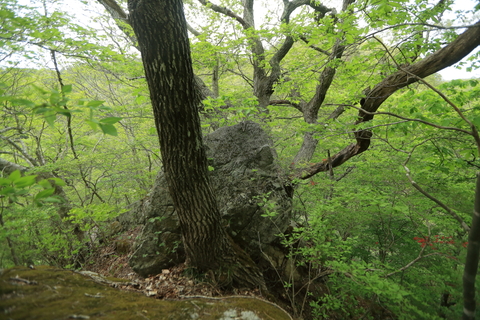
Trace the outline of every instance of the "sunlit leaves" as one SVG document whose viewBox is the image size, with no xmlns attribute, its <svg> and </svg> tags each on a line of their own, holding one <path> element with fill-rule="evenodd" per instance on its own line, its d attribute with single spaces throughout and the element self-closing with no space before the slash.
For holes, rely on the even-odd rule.
<svg viewBox="0 0 480 320">
<path fill-rule="evenodd" d="M 72 57 L 78 59 L 89 59 L 101 57 L 106 60 L 121 60 L 125 58 L 108 46 L 103 44 L 106 37 L 93 28 L 80 26 L 75 19 L 59 9 L 58 5 L 53 5 L 45 12 L 43 8 L 34 2 L 26 6 L 15 0 L 5 0 L 0 5 L 0 15 L 2 23 L 0 30 L 0 39 L 2 39 L 0 49 L 0 57 L 3 63 L 12 64 L 18 63 L 18 55 L 23 60 L 29 60 L 29 64 L 36 64 L 40 57 L 48 56 L 52 50 L 72 62 Z"/>
<path fill-rule="evenodd" d="M 93 119 L 87 120 L 87 122 L 93 130 L 97 130 L 98 126 L 101 129 L 104 134 L 115 136 L 118 134 L 114 124 L 121 120 L 123 118 L 117 117 L 108 117 L 100 120 Z"/>
<path fill-rule="evenodd" d="M 112 110 L 108 107 L 104 106 L 105 101 L 99 100 L 91 100 L 81 99 L 77 101 L 72 101 L 68 96 L 72 91 L 72 85 L 64 85 L 59 92 L 54 89 L 47 91 L 39 87 L 33 86 L 45 100 L 43 104 L 38 104 L 30 100 L 7 95 L 0 95 L 0 101 L 4 101 L 16 106 L 23 106 L 32 110 L 34 114 L 41 115 L 48 124 L 53 127 L 58 115 L 64 116 L 70 119 L 73 114 L 88 112 L 89 119 L 84 120 L 89 124 L 94 131 L 100 128 L 103 133 L 114 136 L 118 134 L 114 124 L 123 119 L 120 117 L 107 117 L 97 120 L 94 114 Z M 3 89 L 0 94 L 5 93 Z"/>
<path fill-rule="evenodd" d="M 18 179 L 13 180 L 14 186 L 15 187 L 20 188 L 24 188 L 32 185 L 35 183 L 36 175 L 29 175 L 31 176 L 27 176 L 16 178 Z M 11 177 L 8 178 L 11 179 Z"/>
<path fill-rule="evenodd" d="M 99 107 L 103 105 L 105 101 L 95 100 L 91 100 L 86 103 L 86 107 L 92 109 L 93 109 L 97 107 Z"/>
<path fill-rule="evenodd" d="M 61 198 L 54 195 L 55 189 L 54 185 L 65 185 L 62 179 L 56 178 L 50 179 L 54 184 L 53 186 L 47 179 L 39 180 L 37 175 L 22 175 L 19 170 L 15 170 L 7 177 L 0 177 L 0 201 L 5 197 L 9 199 L 9 201 L 15 202 L 23 198 L 30 199 L 31 203 L 40 206 L 47 202 L 54 202 L 58 203 L 63 202 Z"/>
</svg>

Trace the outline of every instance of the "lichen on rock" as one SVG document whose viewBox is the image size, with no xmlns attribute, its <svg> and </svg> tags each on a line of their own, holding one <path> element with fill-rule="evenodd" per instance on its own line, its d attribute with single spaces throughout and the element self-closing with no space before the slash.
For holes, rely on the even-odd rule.
<svg viewBox="0 0 480 320">
<path fill-rule="evenodd" d="M 174 320 L 197 319 L 201 320 L 230 319 L 224 315 L 234 313 L 241 316 L 234 319 L 256 320 L 271 319 L 283 320 L 292 319 L 284 311 L 274 304 L 256 298 L 248 297 L 204 298 L 200 297 L 177 300 L 160 300 L 147 297 L 139 292 L 121 290 L 110 285 L 115 285 L 121 287 L 124 280 L 107 279 L 95 273 L 80 273 L 53 267 L 38 266 L 33 269 L 22 267 L 17 267 L 0 271 L 0 319 L 33 319 L 40 320 L 63 319 L 103 319 L 107 320 L 138 319 L 167 319 Z"/>
</svg>

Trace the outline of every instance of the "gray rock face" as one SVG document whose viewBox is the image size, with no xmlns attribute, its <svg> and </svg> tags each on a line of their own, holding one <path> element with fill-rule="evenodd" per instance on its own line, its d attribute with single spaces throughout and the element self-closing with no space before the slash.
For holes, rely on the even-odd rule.
<svg viewBox="0 0 480 320">
<path fill-rule="evenodd" d="M 218 202 L 219 208 L 228 231 L 237 244 L 246 250 L 254 259 L 260 256 L 261 250 L 276 239 L 276 235 L 284 231 L 289 226 L 291 215 L 291 198 L 286 191 L 280 168 L 275 164 L 276 154 L 270 139 L 258 124 L 249 121 L 234 126 L 221 128 L 205 137 L 204 141 L 210 166 L 214 168 L 210 173 L 210 181 Z M 184 254 L 181 242 L 181 233 L 177 217 L 170 197 L 168 193 L 166 182 L 162 172 L 160 172 L 153 188 L 149 195 L 129 212 L 118 219 L 122 224 L 131 226 L 133 222 L 144 224 L 144 228 L 137 242 L 135 251 L 130 260 L 130 264 L 135 271 L 143 276 L 159 273 L 163 269 L 184 261 Z"/>
</svg>

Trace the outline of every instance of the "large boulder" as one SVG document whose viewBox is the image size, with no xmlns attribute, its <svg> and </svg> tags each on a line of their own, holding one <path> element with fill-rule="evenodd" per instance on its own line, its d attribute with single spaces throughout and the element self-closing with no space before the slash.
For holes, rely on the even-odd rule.
<svg viewBox="0 0 480 320">
<path fill-rule="evenodd" d="M 209 165 L 213 169 L 210 173 L 210 181 L 218 202 L 219 208 L 227 230 L 234 240 L 255 259 L 259 258 L 264 247 L 276 240 L 278 234 L 284 232 L 290 223 L 292 204 L 290 190 L 281 169 L 276 162 L 277 156 L 271 140 L 258 124 L 248 121 L 237 125 L 221 128 L 208 135 L 204 139 Z M 135 206 L 131 211 L 118 218 L 123 225 L 131 225 L 137 223 L 144 224 L 144 228 L 136 243 L 135 251 L 130 260 L 130 264 L 135 271 L 143 276 L 156 273 L 184 260 L 184 254 L 181 242 L 181 232 L 178 219 L 171 200 L 164 175 L 161 171 L 157 177 L 155 184 L 149 195 Z"/>
</svg>

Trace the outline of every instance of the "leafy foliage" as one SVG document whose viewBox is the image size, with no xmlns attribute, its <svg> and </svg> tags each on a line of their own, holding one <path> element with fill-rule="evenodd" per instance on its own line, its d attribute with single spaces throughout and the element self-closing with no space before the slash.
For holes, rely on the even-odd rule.
<svg viewBox="0 0 480 320">
<path fill-rule="evenodd" d="M 473 202 L 475 172 L 480 168 L 479 154 L 466 119 L 480 128 L 480 85 L 477 79 L 444 81 L 437 74 L 425 79 L 458 107 L 465 119 L 443 98 L 424 84 L 413 84 L 393 94 L 381 107 L 373 120 L 358 124 L 358 101 L 388 75 L 434 52 L 457 36 L 456 22 L 470 24 L 479 7 L 453 13 L 454 2 L 409 1 L 358 1 L 337 12 L 323 10 L 320 4 L 298 8 L 289 18 L 269 5 L 257 28 L 241 20 L 242 4 L 238 1 L 218 1 L 232 10 L 229 16 L 212 6 L 185 0 L 187 16 L 196 17 L 191 25 L 199 33 L 191 39 L 195 71 L 211 91 L 200 110 L 205 132 L 247 120 L 260 121 L 274 140 L 280 165 L 287 171 L 314 163 L 328 163 L 335 152 L 350 144 L 358 130 L 371 130 L 373 134 L 369 151 L 353 158 L 341 166 L 309 178 L 295 180 L 294 208 L 296 227 L 293 233 L 282 237 L 299 269 L 306 266 L 329 275 L 310 281 L 317 284 L 325 279 L 325 290 L 311 298 L 312 317 L 345 319 L 374 318 L 380 306 L 399 319 L 456 319 L 461 311 L 461 276 L 466 253 L 467 234 L 452 212 L 469 226 Z M 106 16 L 96 17 L 106 27 L 100 31 L 84 26 L 55 6 L 22 5 L 14 0 L 0 3 L 0 104 L 0 162 L 2 170 L 0 180 L 0 267 L 7 267 L 17 263 L 48 263 L 77 268 L 82 266 L 85 256 L 107 234 L 110 221 L 133 202 L 146 195 L 161 164 L 155 126 L 139 56 Z M 336 70 L 316 118 L 310 121 L 304 111 L 318 92 L 324 70 Z M 294 160 L 307 135 L 318 141 L 310 159 Z M 418 191 L 405 174 L 406 167 L 413 181 L 449 208 L 450 212 Z M 270 78 L 267 103 L 258 89 L 260 82 L 278 71 L 278 78 Z M 278 52 L 291 39 L 291 48 L 277 64 Z M 477 67 L 475 54 L 470 62 L 463 61 L 471 71 Z M 45 60 L 61 65 L 49 69 L 39 62 Z M 332 54 L 337 45 L 342 45 L 342 53 Z M 253 199 L 263 206 L 269 206 L 268 201 Z M 295 283 L 286 281 L 287 290 L 293 288 Z M 444 18 L 456 13 L 455 22 Z M 341 107 L 341 117 L 331 117 Z"/>
</svg>

